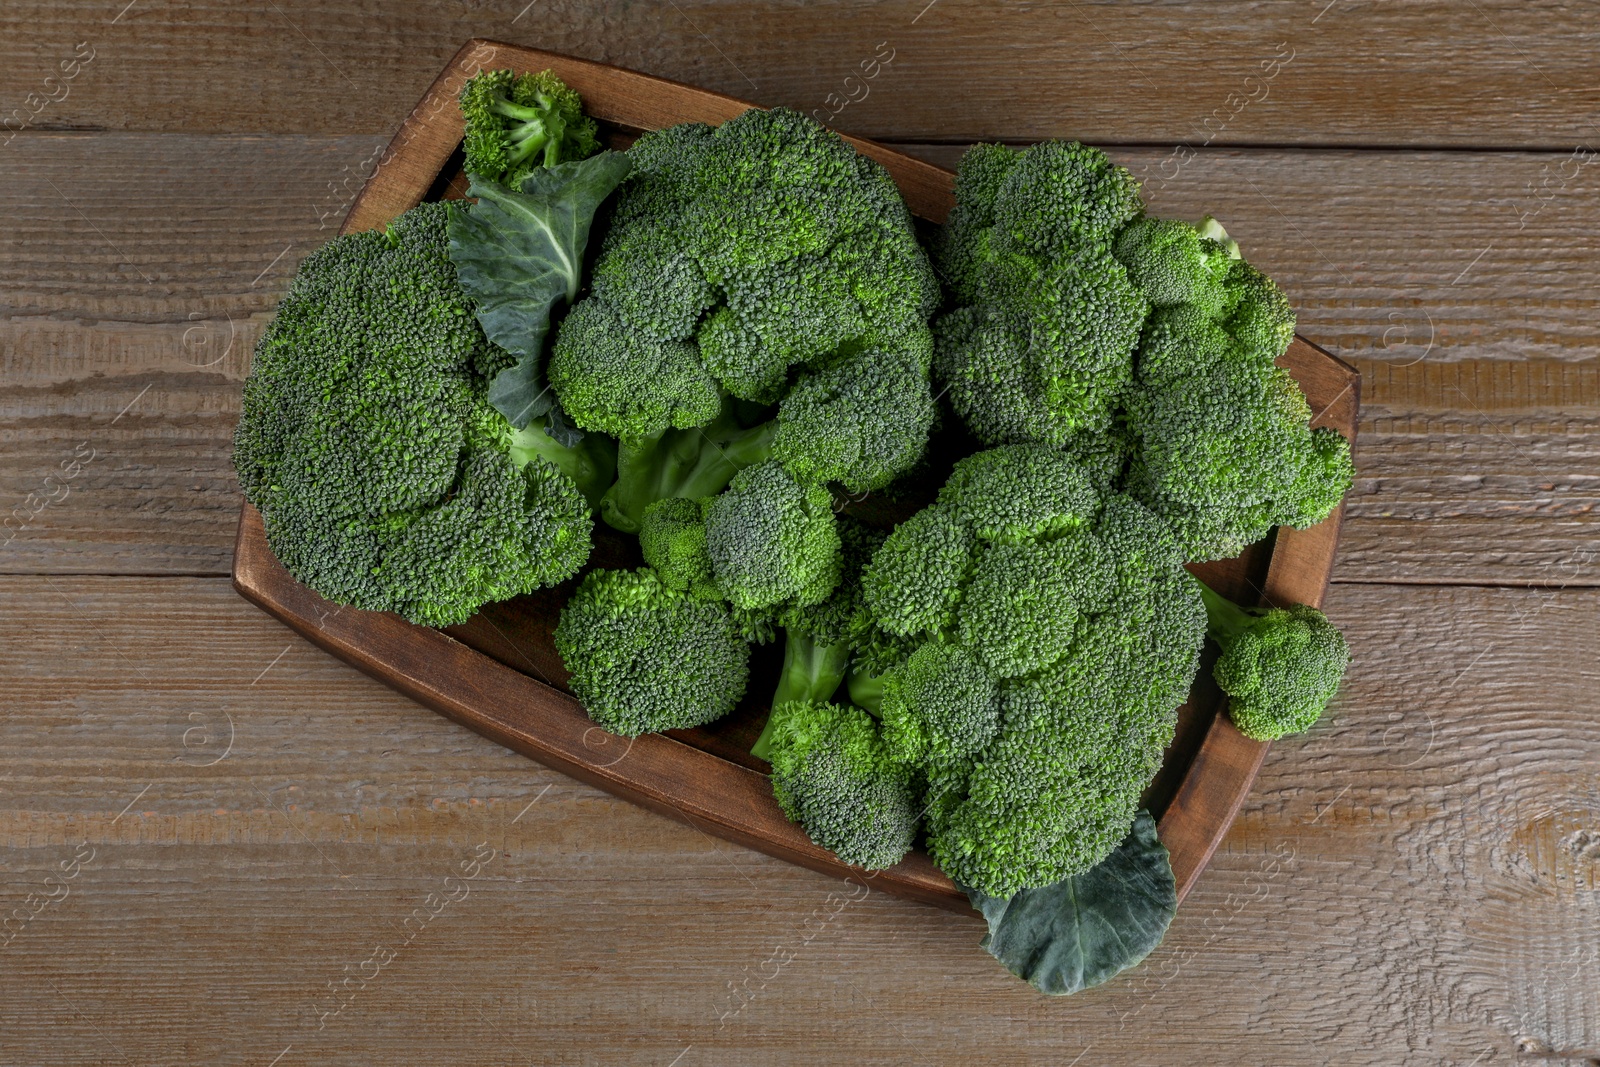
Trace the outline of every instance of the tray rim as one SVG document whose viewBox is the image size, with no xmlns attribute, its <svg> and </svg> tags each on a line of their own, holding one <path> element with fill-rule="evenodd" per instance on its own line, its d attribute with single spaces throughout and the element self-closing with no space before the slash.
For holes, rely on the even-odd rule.
<svg viewBox="0 0 1600 1067">
<path fill-rule="evenodd" d="M 270 553 L 259 513 L 244 501 L 236 538 L 232 583 L 241 595 L 320 647 L 420 703 L 538 762 L 652 810 L 798 865 L 978 918 L 959 889 L 920 851 L 882 872 L 862 872 L 813 844 L 776 806 L 765 775 L 659 733 L 619 739 L 595 726 L 574 698 L 443 633 L 386 613 L 361 612 L 329 603 L 294 579 Z M 424 199 L 461 141 L 462 125 L 454 100 L 466 78 L 488 66 L 553 70 L 584 96 L 587 111 L 601 120 L 636 128 L 688 120 L 723 121 L 757 104 L 625 68 L 475 37 L 461 48 L 405 119 L 349 209 L 340 233 L 375 228 Z M 1232 825 L 1270 746 L 1241 735 L 1219 708 L 1158 825 L 1170 854 L 1181 903 Z M 1279 527 L 1260 598 L 1263 604 L 1304 603 L 1320 607 L 1331 575 L 1345 503 L 1326 520 L 1305 530 Z M 867 140 L 841 134 L 847 142 L 889 168 L 909 200 L 919 199 L 921 216 L 938 222 L 953 203 L 951 172 Z M 1308 372 L 1346 383 L 1318 414 L 1317 423 L 1335 425 L 1355 444 L 1361 380 L 1357 369 L 1298 336 L 1286 359 Z M 591 87 L 602 83 L 636 93 L 594 93 Z"/>
</svg>

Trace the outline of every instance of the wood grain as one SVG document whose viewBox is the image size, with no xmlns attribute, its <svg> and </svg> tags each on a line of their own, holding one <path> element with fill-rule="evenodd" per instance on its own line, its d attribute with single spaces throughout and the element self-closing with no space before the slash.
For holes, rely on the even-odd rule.
<svg viewBox="0 0 1600 1067">
<path fill-rule="evenodd" d="M 20 0 L 7 6 L 0 54 L 0 99 L 31 112 L 26 93 L 61 93 L 40 83 L 83 41 L 97 56 L 35 120 L 59 127 L 181 131 L 390 132 L 462 42 L 473 36 L 498 38 L 629 67 L 737 96 L 811 111 L 854 96 L 835 121 L 864 137 L 954 141 L 1072 135 L 1101 143 L 1331 145 L 1563 147 L 1594 140 L 1595 99 L 1591 67 L 1593 27 L 1587 7 L 1561 0 L 1386 3 L 1355 0 L 1263 4 L 1240 0 L 1204 4 L 979 4 L 960 0 L 778 4 L 740 0 L 673 0 L 667 4 L 541 0 L 536 10 L 514 0 L 427 0 L 397 8 L 282 0 L 263 7 L 240 0 L 194 0 L 177 7 L 142 1 L 121 17 L 118 0 Z M 883 43 L 894 59 L 871 81 L 845 83 Z M 1262 62 L 1293 54 L 1286 66 L 1263 69 Z"/>
<path fill-rule="evenodd" d="M 361 1062 L 602 1063 L 694 1064 L 1027 1064 L 1112 1063 L 1439 1065 L 1509 1067 L 1519 1037 L 1582 1057 L 1600 1049 L 1590 918 L 1600 865 L 1582 832 L 1600 830 L 1600 798 L 1593 789 L 1600 668 L 1587 650 L 1600 616 L 1600 592 L 1334 585 L 1326 608 L 1350 636 L 1356 663 L 1333 715 L 1306 738 L 1272 746 L 1253 794 L 1157 953 L 1139 970 L 1089 995 L 1047 1002 L 1000 972 L 962 919 L 876 892 L 825 922 L 838 882 L 734 846 L 539 767 L 344 668 L 238 598 L 223 579 L 0 577 L 0 650 L 3 903 L 15 908 L 83 840 L 98 851 L 65 901 L 38 917 L 0 952 L 0 1060 L 54 1067 L 89 1062 L 262 1064 Z M 345 1011 L 319 1030 L 315 1007 L 379 945 L 395 948 L 401 924 L 483 841 L 497 853 L 467 899 L 446 909 Z M 730 987 L 748 980 L 756 998 L 719 1028 Z M 762 989 L 763 962 L 780 946 L 796 956 Z M 234 722 L 233 749 L 218 763 L 227 719 Z"/>
<path fill-rule="evenodd" d="M 1541 157 L 1527 154 L 1230 151 L 1203 156 L 1164 187 L 1147 182 L 1156 210 L 1186 217 L 1214 211 L 1292 293 L 1303 332 L 1363 371 L 1362 443 L 1336 580 L 1591 584 L 1600 581 L 1591 553 L 1600 494 L 1600 349 L 1587 322 L 1599 314 L 1593 282 L 1600 267 L 1600 170 L 1586 169 L 1520 229 L 1510 205 L 1539 174 Z M 17 505 L 84 440 L 99 452 L 69 499 L 47 509 L 0 553 L 0 571 L 226 574 L 237 497 L 229 460 L 238 393 L 254 342 L 300 258 L 331 233 L 385 139 L 29 133 L 9 146 L 0 207 L 11 222 L 0 232 L 0 499 Z M 1117 155 L 1134 168 L 1159 166 L 1161 153 L 1125 151 Z M 205 176 L 198 187 L 179 187 L 166 176 L 187 165 Z M 953 164 L 957 149 L 924 149 L 932 162 Z M 148 385 L 151 390 L 114 425 L 112 419 Z M 241 200 L 254 205 L 246 218 L 232 211 Z"/>
</svg>

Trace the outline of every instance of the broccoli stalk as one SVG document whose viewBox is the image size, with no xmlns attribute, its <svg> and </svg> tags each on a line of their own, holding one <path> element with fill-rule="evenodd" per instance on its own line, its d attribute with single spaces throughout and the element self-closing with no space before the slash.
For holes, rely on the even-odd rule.
<svg viewBox="0 0 1600 1067">
<path fill-rule="evenodd" d="M 810 635 L 791 628 L 786 633 L 785 657 L 772 702 L 773 708 L 789 702 L 826 703 L 845 679 L 850 660 L 850 646 L 845 642 L 822 644 Z M 759 758 L 770 759 L 774 717 L 770 715 L 768 721 L 750 752 Z"/>
<path fill-rule="evenodd" d="M 721 413 L 706 427 L 668 428 L 656 434 L 621 437 L 617 460 L 617 479 L 600 500 L 600 515 L 605 522 L 623 532 L 638 533 L 647 507 L 656 501 L 679 497 L 691 499 L 710 497 L 724 490 L 739 471 L 769 458 L 776 427 L 771 420 L 748 428 L 739 425 L 732 402 L 725 402 Z"/>
<path fill-rule="evenodd" d="M 786 633 L 785 657 L 771 705 L 774 709 L 790 702 L 821 704 L 828 702 L 840 687 L 864 638 L 860 625 L 862 610 L 860 574 L 887 535 L 848 517 L 841 517 L 836 524 L 840 546 L 837 584 L 823 602 L 812 605 L 792 603 L 778 615 Z M 769 716 L 767 725 L 750 752 L 770 761 L 774 716 Z"/>
<path fill-rule="evenodd" d="M 1229 715 L 1242 734 L 1256 740 L 1267 741 L 1303 732 L 1315 724 L 1336 692 L 1351 656 L 1342 633 L 1317 609 L 1304 605 L 1279 608 L 1248 609 L 1237 605 L 1196 579 L 1207 614 L 1207 634 L 1222 650 L 1212 674 L 1229 699 Z"/>
</svg>

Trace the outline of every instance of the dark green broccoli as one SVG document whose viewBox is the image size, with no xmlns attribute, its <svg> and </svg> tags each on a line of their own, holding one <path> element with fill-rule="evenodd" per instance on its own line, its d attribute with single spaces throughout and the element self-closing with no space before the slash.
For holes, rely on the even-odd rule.
<svg viewBox="0 0 1600 1067">
<path fill-rule="evenodd" d="M 955 642 L 929 641 L 917 647 L 908 659 L 880 679 L 881 695 L 875 700 L 884 740 L 893 758 L 903 762 L 919 761 L 930 757 L 942 760 L 974 756 L 989 745 L 999 729 L 1001 693 L 997 678 L 965 647 Z"/>
<path fill-rule="evenodd" d="M 716 585 L 724 597 L 740 608 L 758 609 L 788 601 L 803 605 L 821 603 L 839 582 L 841 544 L 830 494 L 823 486 L 798 484 L 777 462 L 768 462 L 744 469 L 733 478 L 727 490 L 705 505 L 707 548 Z"/>
<path fill-rule="evenodd" d="M 720 598 L 714 579 L 707 543 L 704 510 L 708 500 L 694 500 L 683 497 L 669 497 L 655 502 L 645 509 L 639 535 L 640 548 L 646 564 L 653 568 L 662 582 L 672 589 L 702 598 Z"/>
<path fill-rule="evenodd" d="M 595 121 L 583 114 L 579 94 L 564 84 L 551 70 L 517 75 L 511 70 L 488 70 L 474 75 L 463 87 L 458 99 L 465 122 L 465 172 L 517 189 L 532 170 L 590 156 L 599 149 Z"/>
<path fill-rule="evenodd" d="M 1111 249 L 1119 231 L 1143 210 L 1136 181 L 1101 152 L 1078 143 L 1053 141 L 1017 153 L 998 145 L 978 145 L 962 158 L 956 181 L 956 205 L 935 247 L 938 267 L 958 306 L 935 322 L 935 369 L 947 384 L 951 402 L 973 433 L 985 443 L 1038 442 L 1060 447 L 1079 433 L 1102 431 L 1111 426 L 1117 401 L 1132 375 L 1132 356 L 1148 306 Z"/>
<path fill-rule="evenodd" d="M 571 676 L 570 687 L 594 721 L 610 732 L 627 735 L 699 726 L 728 714 L 743 695 L 748 679 L 749 647 L 724 604 L 669 589 L 650 568 L 633 571 L 591 570 L 565 605 L 553 637 L 555 646 Z"/>
<path fill-rule="evenodd" d="M 1196 579 L 1207 613 L 1207 633 L 1222 649 L 1212 674 L 1229 699 L 1228 713 L 1240 732 L 1255 740 L 1267 741 L 1306 731 L 1319 720 L 1339 686 L 1350 659 L 1349 648 L 1341 632 L 1319 610 L 1305 605 L 1266 609 L 1243 609 Z"/>
<path fill-rule="evenodd" d="M 1204 612 L 1170 528 L 1149 510 L 1119 493 L 1096 489 L 1096 478 L 1066 454 L 1033 444 L 995 449 L 958 462 L 937 502 L 895 529 L 869 565 L 862 580 L 865 610 L 880 634 L 903 634 L 917 642 L 910 654 L 876 677 L 860 667 L 849 682 L 852 700 L 881 714 L 885 743 L 893 757 L 910 762 L 922 776 L 930 853 L 955 880 L 996 896 L 1055 882 L 1093 866 L 1122 840 L 1176 725 L 1176 709 L 1187 697 L 1204 634 Z"/>
<path fill-rule="evenodd" d="M 843 683 L 852 657 L 862 606 L 860 574 L 885 537 L 885 532 L 871 528 L 845 515 L 838 518 L 838 532 L 841 542 L 839 583 L 823 602 L 812 604 L 792 602 L 778 608 L 775 618 L 785 631 L 785 655 L 771 707 L 794 701 L 827 702 Z M 750 749 L 753 755 L 768 759 L 771 717 L 768 727 Z"/>
<path fill-rule="evenodd" d="M 891 760 L 873 719 L 859 708 L 818 702 L 795 701 L 777 705 L 771 712 L 770 747 L 773 793 L 787 816 L 802 827 L 815 843 L 835 853 L 842 861 L 874 871 L 897 863 L 913 845 L 919 819 L 911 767 Z"/>
<path fill-rule="evenodd" d="M 855 493 L 880 488 L 921 456 L 935 411 L 928 378 L 933 344 L 926 323 L 940 299 L 937 281 L 915 238 L 909 214 L 887 172 L 814 122 L 790 110 L 752 110 L 715 128 L 693 123 L 645 134 L 628 152 L 634 168 L 618 195 L 613 220 L 593 272 L 591 294 L 562 323 L 551 362 L 550 383 L 576 425 L 620 437 L 618 488 L 601 515 L 621 530 L 636 531 L 645 506 L 665 495 L 710 495 L 722 489 L 703 480 L 689 492 L 660 472 L 716 465 L 692 452 L 726 453 L 738 467 L 776 457 L 802 482 L 839 481 Z M 737 448 L 729 448 L 726 401 L 718 404 L 719 392 L 757 406 L 739 410 Z"/>
<path fill-rule="evenodd" d="M 442 626 L 463 622 L 481 605 L 559 582 L 575 574 L 589 556 L 592 522 L 584 496 L 607 481 L 608 456 L 601 442 L 564 450 L 534 425 L 518 435 L 488 401 L 489 382 L 514 358 L 486 340 L 448 255 L 446 202 L 414 207 L 382 230 L 337 237 L 306 258 L 258 346 L 235 437 L 235 464 L 245 496 L 262 514 L 270 547 L 291 574 L 329 600 L 367 610 L 393 611 L 414 622 Z"/>
<path fill-rule="evenodd" d="M 1335 508 L 1354 478 L 1348 441 L 1331 429 L 1309 427 L 1313 414 L 1293 376 L 1274 364 L 1293 339 L 1294 311 L 1278 286 L 1244 261 L 1221 227 L 1209 218 L 1198 228 L 1179 221 L 1142 219 L 1125 229 L 1116 250 L 1156 309 L 1145 324 L 1138 351 L 1135 381 L 1125 396 L 1125 421 L 1132 449 L 1126 490 L 1170 522 L 1192 561 L 1232 557 L 1279 525 L 1304 527 L 1322 520 Z"/>
</svg>

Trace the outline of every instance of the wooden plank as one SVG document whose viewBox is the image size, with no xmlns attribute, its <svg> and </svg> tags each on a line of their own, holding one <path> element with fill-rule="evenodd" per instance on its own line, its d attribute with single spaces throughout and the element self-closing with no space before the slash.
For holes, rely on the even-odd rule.
<svg viewBox="0 0 1600 1067">
<path fill-rule="evenodd" d="M 1335 580 L 1594 583 L 1593 546 L 1600 487 L 1600 351 L 1592 324 L 1600 314 L 1591 282 L 1600 266 L 1600 171 L 1585 169 L 1523 223 L 1513 208 L 1546 163 L 1528 154 L 1229 151 L 1202 155 L 1165 186 L 1148 182 L 1155 210 L 1188 217 L 1214 211 L 1285 287 L 1299 307 L 1301 332 L 1362 369 L 1364 402 L 1358 470 Z M 10 145 L 0 205 L 11 222 L 0 234 L 0 502 L 17 507 L 86 440 L 98 455 L 68 498 L 42 511 L 0 554 L 0 571 L 225 574 L 237 505 L 229 458 L 238 391 L 253 343 L 299 259 L 330 233 L 385 139 L 29 133 Z M 1162 151 L 1126 149 L 1117 157 L 1159 176 Z M 959 149 L 923 148 L 933 163 L 952 164 Z M 169 180 L 182 167 L 205 176 L 193 186 Z M 119 421 L 112 421 L 148 384 L 152 389 Z"/>
<path fill-rule="evenodd" d="M 1231 1064 L 1246 1059 L 1288 1067 L 1341 1063 L 1519 1064 L 1518 1041 L 1584 1059 L 1600 1048 L 1591 900 L 1600 883 L 1600 800 L 1593 790 L 1600 667 L 1587 648 L 1600 616 L 1600 592 L 1334 585 L 1326 607 L 1350 635 L 1356 662 L 1331 718 L 1305 738 L 1274 745 L 1244 811 L 1158 951 L 1142 968 L 1090 995 L 1046 1001 L 999 971 L 965 920 L 878 892 L 845 904 L 844 884 L 721 842 L 537 766 L 422 709 L 320 653 L 238 598 L 223 580 L 0 576 L 0 686 L 8 695 L 0 726 L 0 895 L 9 913 L 84 842 L 96 851 L 64 900 L 32 920 L 1 951 L 0 1060 L 54 1067 L 91 1062 L 271 1063 L 378 1062 L 630 1062 L 700 1064 L 836 1062 L 1019 1065 L 1080 1062 Z M 466 896 L 449 904 L 407 945 L 406 917 L 451 895 L 480 842 L 495 852 Z M 317 1027 L 347 975 L 356 999 Z M 376 945 L 398 954 L 362 989 Z M 228 1013 L 225 1029 L 195 1004 Z M 793 961 L 762 966 L 780 948 Z"/>
<path fill-rule="evenodd" d="M 543 0 L 535 10 L 515 2 L 425 0 L 375 18 L 362 6 L 289 0 L 263 7 L 240 0 L 196 0 L 179 8 L 111 0 L 21 1 L 7 5 L 0 41 L 0 98 L 23 119 L 56 127 L 302 133 L 391 132 L 461 43 L 473 36 L 501 38 L 634 68 L 771 105 L 838 112 L 836 122 L 861 136 L 960 141 L 1006 136 L 1029 139 L 1068 135 L 1106 143 L 1283 144 L 1573 146 L 1594 138 L 1593 25 L 1586 7 L 1552 1 L 1476 0 L 1473 4 L 1324 2 L 1283 3 L 994 5 L 844 0 L 813 4 L 710 0 L 654 5 Z M 70 81 L 60 82 L 60 62 L 93 53 Z"/>
</svg>

